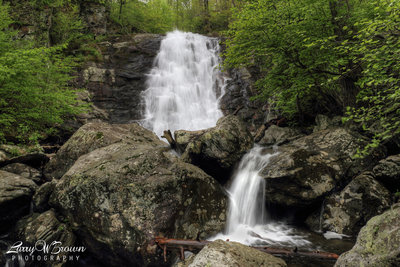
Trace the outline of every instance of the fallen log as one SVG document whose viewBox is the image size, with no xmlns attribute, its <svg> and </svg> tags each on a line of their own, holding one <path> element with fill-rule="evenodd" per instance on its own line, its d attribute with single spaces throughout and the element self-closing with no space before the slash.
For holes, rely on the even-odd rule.
<svg viewBox="0 0 400 267">
<path fill-rule="evenodd" d="M 163 250 L 164 260 L 167 261 L 167 250 L 173 251 L 177 251 L 179 253 L 181 260 L 185 260 L 184 251 L 199 252 L 203 247 L 212 242 L 204 240 L 202 241 L 192 240 L 174 239 L 170 239 L 163 237 L 155 237 L 155 243 Z M 300 251 L 296 248 L 294 249 L 280 248 L 276 248 L 264 246 L 249 246 L 260 251 L 271 254 L 275 256 L 298 256 L 318 258 L 323 259 L 336 260 L 339 256 L 338 254 L 320 251 Z"/>
<path fill-rule="evenodd" d="M 172 134 L 170 130 L 167 130 L 163 131 L 163 136 L 161 136 L 161 137 L 166 139 L 170 145 L 172 149 L 175 149 L 176 147 L 176 142 L 172 136 Z"/>
</svg>

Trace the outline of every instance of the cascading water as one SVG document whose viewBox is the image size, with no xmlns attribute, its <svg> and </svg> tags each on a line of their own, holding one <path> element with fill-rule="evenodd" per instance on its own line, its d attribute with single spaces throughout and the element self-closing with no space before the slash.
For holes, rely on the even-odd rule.
<svg viewBox="0 0 400 267">
<path fill-rule="evenodd" d="M 229 195 L 229 208 L 227 222 L 226 232 L 213 237 L 211 240 L 222 239 L 227 239 L 249 245 L 259 245 L 264 244 L 273 245 L 296 246 L 306 246 L 311 243 L 295 233 L 294 229 L 283 223 L 268 222 L 265 205 L 265 197 L 264 193 L 265 183 L 264 179 L 258 173 L 267 166 L 270 158 L 278 153 L 265 153 L 262 147 L 256 146 L 243 157 L 233 178 L 232 185 L 228 191 Z"/>
<path fill-rule="evenodd" d="M 219 107 L 219 98 L 224 92 L 225 80 L 218 68 L 220 60 L 218 55 L 219 49 L 218 39 L 214 38 L 210 38 L 197 34 L 175 31 L 167 34 L 166 38 L 162 40 L 159 53 L 156 58 L 154 66 L 149 75 L 147 80 L 148 88 L 144 93 L 145 111 L 145 118 L 143 122 L 143 126 L 154 131 L 160 137 L 165 129 L 173 131 L 180 129 L 191 130 L 196 130 L 214 127 L 218 119 L 223 115 Z"/>
</svg>

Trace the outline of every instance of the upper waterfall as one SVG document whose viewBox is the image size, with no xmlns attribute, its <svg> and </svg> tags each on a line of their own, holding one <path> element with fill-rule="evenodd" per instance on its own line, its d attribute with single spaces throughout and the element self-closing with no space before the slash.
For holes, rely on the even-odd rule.
<svg viewBox="0 0 400 267">
<path fill-rule="evenodd" d="M 167 34 L 161 43 L 160 49 L 147 81 L 147 88 L 144 92 L 145 111 L 143 124 L 147 128 L 152 130 L 160 137 L 165 129 L 173 131 L 180 129 L 191 130 L 196 130 L 214 127 L 218 119 L 223 115 L 219 107 L 219 98 L 224 92 L 225 81 L 223 76 L 218 67 L 220 62 L 219 55 L 219 43 L 217 38 L 210 38 L 197 34 L 175 31 Z"/>
</svg>

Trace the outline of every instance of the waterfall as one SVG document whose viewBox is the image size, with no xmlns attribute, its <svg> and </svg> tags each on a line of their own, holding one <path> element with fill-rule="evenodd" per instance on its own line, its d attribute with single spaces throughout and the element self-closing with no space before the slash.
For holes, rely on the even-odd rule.
<svg viewBox="0 0 400 267">
<path fill-rule="evenodd" d="M 219 43 L 217 38 L 210 38 L 197 34 L 175 31 L 170 33 L 162 40 L 159 52 L 155 60 L 155 64 L 148 76 L 147 88 L 144 92 L 145 112 L 143 126 L 153 131 L 160 137 L 165 129 L 173 131 L 181 129 L 190 130 L 199 130 L 215 126 L 218 119 L 223 115 L 219 107 L 219 98 L 224 94 L 225 80 L 218 67 L 220 62 L 219 55 Z"/>
<path fill-rule="evenodd" d="M 270 158 L 278 154 L 277 152 L 273 153 L 266 153 L 264 147 L 256 146 L 246 154 L 241 160 L 235 173 L 232 178 L 232 184 L 228 190 L 229 198 L 229 206 L 226 231 L 211 238 L 210 240 L 223 239 L 227 239 L 249 245 L 301 246 L 307 246 L 311 243 L 298 234 L 295 229 L 282 222 L 275 222 L 268 220 L 268 216 L 265 205 L 265 180 L 259 175 L 260 171 L 268 166 Z"/>
</svg>

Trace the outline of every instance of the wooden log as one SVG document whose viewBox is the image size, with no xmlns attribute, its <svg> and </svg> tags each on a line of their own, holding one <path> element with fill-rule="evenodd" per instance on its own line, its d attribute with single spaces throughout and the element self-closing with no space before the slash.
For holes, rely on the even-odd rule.
<svg viewBox="0 0 400 267">
<path fill-rule="evenodd" d="M 176 142 L 173 137 L 170 130 L 167 130 L 163 131 L 163 133 L 165 135 L 161 136 L 161 137 L 166 139 L 170 145 L 172 149 L 175 149 L 177 144 L 176 143 Z"/>
<path fill-rule="evenodd" d="M 156 237 L 155 242 L 163 249 L 164 255 L 164 260 L 167 261 L 167 250 L 174 250 L 179 252 L 182 260 L 184 257 L 184 250 L 195 252 L 200 251 L 203 247 L 212 242 L 204 240 L 202 241 L 192 240 L 174 239 L 170 239 L 163 237 Z M 334 253 L 319 251 L 300 251 L 296 249 L 298 248 L 293 249 L 281 248 L 276 248 L 264 246 L 249 246 L 258 250 L 272 255 L 279 256 L 298 256 L 325 259 L 331 260 L 335 260 L 340 256 Z"/>
</svg>

